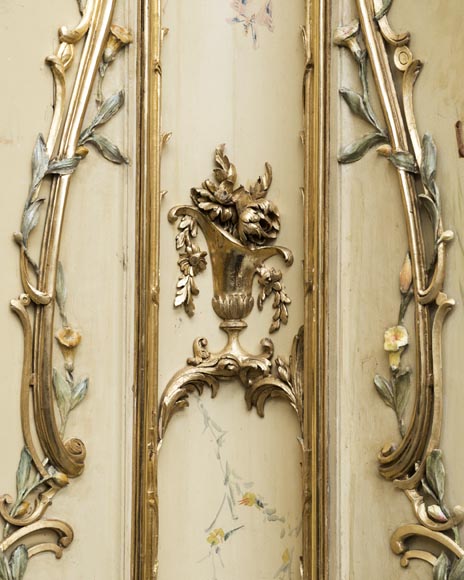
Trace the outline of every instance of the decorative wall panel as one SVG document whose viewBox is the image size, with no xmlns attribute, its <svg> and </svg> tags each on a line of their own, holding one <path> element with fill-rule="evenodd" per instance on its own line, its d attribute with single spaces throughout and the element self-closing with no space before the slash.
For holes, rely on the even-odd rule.
<svg viewBox="0 0 464 580">
<path fill-rule="evenodd" d="M 146 99 L 140 110 L 142 133 L 141 161 L 156 158 L 141 183 L 139 237 L 139 322 L 136 369 L 138 404 L 135 449 L 140 454 L 134 480 L 138 488 L 134 524 L 134 577 L 166 578 L 191 577 L 229 578 L 255 576 L 288 578 L 301 574 L 307 579 L 326 567 L 319 535 L 325 533 L 325 436 L 322 424 L 315 449 L 309 445 L 323 415 L 325 267 L 324 247 L 326 182 L 318 171 L 326 163 L 326 41 L 327 9 L 324 3 L 297 3 L 288 7 L 275 2 L 233 3 L 207 1 L 196 4 L 146 2 L 142 8 L 145 65 L 141 91 Z"/>
<path fill-rule="evenodd" d="M 114 1 L 89 0 L 84 6 L 79 3 L 50 3 L 46 12 L 10 3 L 2 4 L 3 77 L 9 79 L 2 98 L 2 166 L 5 170 L 2 207 L 18 212 L 16 218 L 1 223 L 6 258 L 12 235 L 19 258 L 19 271 L 6 260 L 2 267 L 6 290 L 21 286 L 19 297 L 10 303 L 21 322 L 25 352 L 21 353 L 18 325 L 5 314 L 2 343 L 5 353 L 3 385 L 11 392 L 3 407 L 4 448 L 15 453 L 17 467 L 12 466 L 7 450 L 2 460 L 0 577 L 4 579 L 106 576 L 116 577 L 125 573 L 124 529 L 125 499 L 121 449 L 125 448 L 123 414 L 126 369 L 120 355 L 124 351 L 125 305 L 123 295 L 128 290 L 125 268 L 121 267 L 126 250 L 124 214 L 128 160 L 110 137 L 119 121 L 112 121 L 125 102 L 124 77 L 112 63 L 132 41 L 129 29 L 115 25 Z M 70 544 L 80 566 L 53 563 L 47 551 L 59 558 Z M 92 531 L 101 526 L 105 544 L 99 555 L 88 548 L 96 543 Z M 75 21 L 77 26 L 59 28 L 57 41 L 51 42 L 61 21 Z M 22 53 L 14 52 L 19 29 L 25 42 Z M 95 416 L 111 425 L 105 434 L 100 433 Z M 122 510 L 117 515 L 111 503 L 117 497 Z M 106 465 L 104 485 L 94 485 L 101 480 L 101 465 Z M 55 44 L 56 50 L 44 60 L 43 55 Z M 97 322 L 107 320 L 108 335 Z M 101 522 L 106 520 L 109 527 L 105 533 Z M 87 461 L 90 473 L 83 475 Z M 23 442 L 17 440 L 22 428 Z M 113 392 L 104 394 L 110 384 Z"/>
</svg>

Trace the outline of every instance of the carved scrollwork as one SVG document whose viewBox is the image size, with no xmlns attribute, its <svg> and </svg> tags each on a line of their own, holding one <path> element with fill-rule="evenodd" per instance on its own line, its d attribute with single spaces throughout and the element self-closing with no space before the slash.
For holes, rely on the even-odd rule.
<svg viewBox="0 0 464 580">
<path fill-rule="evenodd" d="M 396 412 L 401 439 L 398 444 L 386 444 L 379 455 L 379 470 L 383 477 L 390 480 L 408 496 L 418 523 L 400 527 L 392 536 L 391 545 L 394 552 L 402 556 L 401 565 L 406 567 L 411 559 L 422 559 L 434 566 L 434 579 L 460 578 L 464 572 L 464 554 L 459 542 L 459 527 L 464 519 L 463 507 L 447 508 L 444 497 L 445 470 L 440 445 L 443 397 L 442 360 L 442 334 L 444 321 L 455 304 L 443 291 L 445 278 L 446 246 L 453 238 L 453 233 L 444 229 L 441 211 L 440 194 L 436 178 L 437 149 L 432 136 L 426 133 L 421 139 L 417 126 L 413 104 L 413 89 L 423 64 L 413 56 L 408 46 L 409 34 L 394 34 L 388 23 L 388 14 L 393 0 L 357 0 L 359 21 L 338 30 L 335 36 L 336 43 L 349 49 L 358 64 L 363 88 L 362 94 L 343 88 L 341 94 L 352 112 L 374 127 L 375 131 L 342 150 L 338 158 L 341 163 L 355 162 L 375 146 L 377 152 L 388 159 L 397 172 L 404 207 L 409 247 L 400 275 L 401 302 L 397 324 L 386 331 L 384 347 L 389 357 L 390 379 L 377 374 L 374 381 L 376 389 L 384 402 Z M 417 363 L 415 397 L 410 418 L 406 419 L 412 370 L 402 364 L 402 356 L 409 343 L 409 335 L 403 321 L 410 302 L 415 306 Z M 375 117 L 370 100 L 366 73 L 369 57 L 387 127 L 383 129 Z M 408 539 L 413 537 L 433 542 L 442 552 L 439 557 L 427 550 L 408 550 Z M 398 91 L 394 81 L 395 71 L 389 61 L 389 45 L 394 47 L 393 61 L 395 67 L 402 75 L 402 92 Z M 432 252 L 428 255 L 424 238 L 431 229 L 434 243 Z M 425 212 L 429 217 L 428 223 L 422 218 Z"/>
<path fill-rule="evenodd" d="M 69 525 L 61 521 L 42 519 L 56 494 L 83 471 L 86 452 L 84 444 L 79 438 L 65 439 L 65 431 L 69 414 L 86 398 L 90 379 L 75 377 L 74 357 L 81 340 L 81 333 L 70 324 L 66 312 L 67 290 L 59 253 L 63 219 L 71 177 L 88 153 L 87 144 L 94 144 L 105 158 L 117 164 L 126 161 L 116 146 L 96 131 L 116 114 L 125 102 L 122 91 L 100 102 L 96 115 L 89 127 L 82 131 L 82 125 L 102 53 L 117 53 L 112 38 L 114 31 L 110 27 L 115 0 L 88 0 L 84 9 L 80 6 L 82 19 L 74 29 L 61 28 L 59 32 L 60 43 L 56 53 L 45 59 L 53 74 L 54 88 L 54 110 L 47 141 L 41 134 L 37 137 L 32 158 L 32 178 L 23 213 L 20 231 L 13 236 L 20 249 L 20 273 L 23 291 L 19 298 L 11 301 L 11 308 L 19 318 L 23 329 L 24 347 L 20 402 L 24 444 L 16 474 L 16 498 L 6 495 L 0 496 L 0 517 L 3 522 L 3 533 L 0 542 L 0 580 L 23 579 L 30 558 L 42 552 L 53 552 L 58 559 L 73 540 L 73 532 Z M 85 38 L 80 62 L 69 99 L 66 75 L 74 57 L 73 45 Z M 39 259 L 35 260 L 29 239 L 39 222 L 40 212 L 47 207 Z M 55 341 L 63 356 L 63 370 L 54 368 L 52 354 Z M 55 331 L 55 308 L 59 311 L 62 327 Z M 42 194 L 47 177 L 51 178 L 49 194 Z M 49 535 L 56 535 L 56 541 L 50 541 Z M 55 408 L 59 413 L 59 420 L 55 415 Z"/>
</svg>

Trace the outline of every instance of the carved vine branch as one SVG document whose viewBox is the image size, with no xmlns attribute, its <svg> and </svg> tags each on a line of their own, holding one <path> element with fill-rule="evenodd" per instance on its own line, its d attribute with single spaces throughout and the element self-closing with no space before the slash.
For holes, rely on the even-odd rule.
<svg viewBox="0 0 464 580">
<path fill-rule="evenodd" d="M 13 236 L 20 249 L 20 269 L 23 292 L 18 299 L 11 302 L 11 307 L 21 321 L 24 334 L 24 351 L 21 394 L 21 416 L 24 444 L 16 474 L 16 498 L 4 494 L 0 499 L 0 517 L 4 522 L 2 539 L 0 543 L 0 580 L 20 580 L 24 577 L 30 558 L 42 552 L 53 552 L 58 559 L 73 540 L 73 531 L 69 525 L 58 520 L 42 519 L 56 494 L 84 470 L 85 446 L 78 438 L 64 439 L 69 414 L 85 399 L 90 382 L 87 377 L 76 379 L 74 373 L 75 352 L 81 341 L 81 333 L 70 324 L 66 310 L 67 290 L 59 253 L 63 216 L 71 177 L 88 153 L 87 144 L 93 144 L 105 158 L 116 164 L 128 162 L 120 150 L 97 130 L 115 116 L 125 102 L 123 90 L 104 100 L 100 82 L 97 92 L 98 110 L 89 126 L 81 132 L 86 107 L 81 104 L 88 102 L 97 70 L 98 56 L 104 54 L 99 76 L 102 81 L 109 65 L 131 40 L 130 32 L 118 26 L 110 26 L 115 0 L 87 0 L 85 7 L 79 2 L 81 20 L 73 30 L 62 26 L 59 32 L 60 43 L 56 53 L 46 59 L 54 79 L 54 112 L 47 141 L 40 134 L 36 141 L 32 158 L 32 177 L 23 213 L 20 231 Z M 85 45 L 69 100 L 66 74 L 74 58 L 74 46 L 83 38 Z M 41 251 L 38 261 L 33 255 L 29 238 L 38 225 L 41 209 L 47 207 L 42 237 Z M 53 367 L 52 355 L 55 339 L 64 358 L 63 371 Z M 62 326 L 55 333 L 54 322 L 54 306 L 58 306 Z M 47 177 L 51 178 L 49 195 L 41 194 Z M 60 416 L 59 424 L 55 416 L 55 404 Z M 34 426 L 30 423 L 33 405 Z M 53 543 L 49 534 L 55 535 Z"/>
<path fill-rule="evenodd" d="M 442 329 L 445 318 L 455 304 L 444 292 L 446 244 L 453 239 L 453 233 L 444 229 L 441 210 L 440 194 L 436 179 L 437 151 L 433 138 L 427 132 L 421 137 L 418 131 L 413 106 L 413 87 L 423 64 L 412 55 L 408 46 L 410 33 L 396 34 L 389 25 L 388 14 L 393 0 L 357 0 L 359 20 L 338 29 L 335 35 L 335 43 L 348 49 L 358 65 L 362 88 L 361 94 L 348 88 L 340 91 L 351 112 L 372 126 L 375 130 L 341 150 L 339 157 L 340 163 L 350 163 L 362 158 L 372 147 L 377 147 L 377 152 L 389 160 L 397 173 L 402 197 L 409 242 L 409 249 L 400 274 L 401 305 L 397 324 L 386 330 L 384 346 L 389 356 L 390 377 L 375 376 L 375 387 L 385 403 L 396 412 L 401 439 L 397 445 L 386 445 L 379 454 L 380 473 L 404 491 L 410 501 L 418 523 L 402 526 L 392 536 L 391 545 L 394 552 L 401 556 L 401 565 L 406 567 L 411 559 L 420 559 L 432 564 L 434 580 L 458 580 L 464 578 L 464 552 L 461 547 L 458 528 L 464 518 L 464 509 L 459 506 L 449 510 L 444 500 L 445 472 L 442 452 L 439 447 L 442 413 Z M 410 390 L 411 368 L 402 366 L 402 355 L 409 343 L 409 336 L 404 324 L 405 313 L 411 301 L 415 306 L 417 358 L 415 397 L 411 415 L 407 421 L 405 417 Z M 386 130 L 380 125 L 370 101 L 367 75 L 368 61 L 371 65 L 386 123 Z M 436 553 L 426 541 L 424 549 L 409 549 L 409 538 L 433 541 Z M 431 254 L 426 253 L 424 239 L 429 228 L 432 233 L 434 242 Z M 397 89 L 393 76 L 401 74 L 402 90 Z M 428 214 L 428 224 L 422 217 L 422 208 Z M 389 63 L 392 50 L 394 67 Z"/>
</svg>

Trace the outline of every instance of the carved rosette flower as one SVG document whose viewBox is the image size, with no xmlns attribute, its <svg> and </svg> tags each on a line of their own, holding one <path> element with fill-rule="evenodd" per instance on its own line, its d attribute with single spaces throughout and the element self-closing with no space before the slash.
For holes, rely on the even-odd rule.
<svg viewBox="0 0 464 580">
<path fill-rule="evenodd" d="M 185 253 L 181 254 L 178 262 L 180 269 L 184 275 L 195 276 L 206 269 L 207 264 L 206 259 L 207 252 L 201 251 L 197 244 L 193 243 L 191 246 L 187 246 Z"/>
<path fill-rule="evenodd" d="M 243 209 L 239 212 L 238 233 L 240 241 L 245 244 L 251 244 L 259 246 L 268 244 L 276 239 L 280 229 L 280 220 L 277 206 L 272 202 L 268 200 L 259 200 L 257 201 L 251 200 L 243 205 Z"/>
</svg>

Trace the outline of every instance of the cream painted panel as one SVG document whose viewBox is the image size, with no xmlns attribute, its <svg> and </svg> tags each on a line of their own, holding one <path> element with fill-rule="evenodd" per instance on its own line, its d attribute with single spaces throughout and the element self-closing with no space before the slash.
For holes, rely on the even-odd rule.
<svg viewBox="0 0 464 580">
<path fill-rule="evenodd" d="M 84 474 L 56 497 L 47 515 L 65 520 L 75 529 L 75 540 L 59 562 L 50 553 L 32 559 L 26 577 L 37 580 L 59 578 L 78 580 L 128 578 L 130 544 L 130 459 L 132 392 L 131 349 L 134 212 L 134 166 L 116 168 L 92 150 L 73 180 L 65 221 L 61 255 L 69 292 L 67 311 L 70 321 L 82 331 L 83 339 L 76 359 L 76 376 L 90 376 L 90 388 L 87 398 L 71 417 L 67 433 L 82 437 L 87 447 L 88 455 Z M 2 451 L 0 474 L 0 493 L 14 493 L 16 470 L 22 445 L 19 408 L 19 393 L 22 358 L 22 332 L 16 316 L 9 312 L 8 303 L 20 293 L 17 246 L 12 242 L 12 232 L 18 230 L 30 179 L 30 158 L 37 134 L 48 130 L 52 109 L 52 79 L 44 58 L 56 48 L 58 26 L 77 23 L 78 13 L 75 1 L 19 2 L 0 0 L 0 28 L 2 92 L 0 114 L 0 163 L 2 175 L 0 230 L 0 253 L 2 260 L 0 357 L 2 414 L 1 425 Z M 125 110 L 105 128 L 105 132 L 133 159 L 135 150 L 135 50 L 131 49 L 108 73 L 105 89 L 107 94 L 125 86 L 127 98 Z M 121 24 L 135 26 L 135 8 L 120 2 L 114 20 Z M 40 236 L 35 231 L 31 238 L 32 246 L 39 244 Z M 88 118 L 94 115 L 95 105 L 91 102 Z M 56 365 L 62 364 L 57 352 Z"/>
<path fill-rule="evenodd" d="M 402 207 L 395 173 L 386 161 L 372 152 L 356 164 L 340 167 L 335 159 L 338 149 L 368 131 L 367 125 L 353 118 L 337 93 L 337 87 L 358 88 L 357 72 L 346 52 L 333 47 L 332 112 L 331 247 L 330 320 L 331 332 L 330 431 L 331 513 L 330 572 L 333 579 L 397 578 L 420 579 L 433 577 L 429 565 L 415 562 L 404 572 L 389 546 L 390 535 L 401 524 L 415 522 L 407 497 L 378 475 L 376 456 L 383 444 L 397 439 L 395 417 L 376 394 L 373 384 L 374 373 L 388 373 L 387 358 L 383 350 L 383 331 L 396 322 L 399 303 L 398 276 L 407 247 Z M 445 291 L 459 303 L 444 329 L 445 409 L 442 443 L 447 471 L 447 492 L 450 505 L 462 503 L 464 495 L 464 474 L 462 470 L 463 400 L 461 385 L 462 353 L 464 257 L 461 240 L 464 223 L 462 200 L 464 160 L 458 159 L 454 123 L 464 117 L 461 81 L 464 43 L 461 32 L 462 6 L 460 0 L 421 2 L 417 0 L 394 0 L 390 21 L 395 30 L 408 30 L 412 33 L 411 50 L 426 64 L 415 87 L 415 103 L 419 133 L 431 132 L 438 146 L 438 181 L 442 194 L 445 225 L 456 232 L 457 239 L 450 248 Z M 354 2 L 337 2 L 333 14 L 333 28 L 351 21 L 355 14 Z M 406 324 L 412 333 L 413 321 L 409 318 Z M 415 363 L 410 348 L 408 364 Z"/>
<path fill-rule="evenodd" d="M 282 227 L 277 244 L 289 247 L 295 254 L 295 265 L 288 270 L 275 260 L 274 265 L 284 271 L 284 282 L 292 301 L 289 324 L 273 336 L 277 353 L 288 357 L 293 337 L 303 321 L 302 286 L 302 211 L 303 157 L 299 134 L 302 127 L 301 85 L 304 62 L 299 26 L 304 20 L 304 2 L 273 1 L 275 32 L 258 27 L 259 48 L 254 48 L 251 36 L 244 36 L 242 25 L 227 22 L 234 14 L 228 0 L 203 0 L 196 2 L 166 1 L 163 24 L 170 29 L 163 46 L 163 130 L 174 134 L 163 152 L 162 189 L 167 190 L 161 209 L 161 256 L 160 321 L 161 335 L 159 381 L 160 394 L 175 371 L 184 366 L 196 337 L 207 336 L 212 352 L 222 349 L 226 336 L 217 328 L 220 321 L 211 310 L 212 282 L 210 266 L 196 279 L 200 290 L 194 318 L 189 319 L 182 309 L 172 310 L 178 272 L 174 227 L 167 222 L 167 212 L 173 205 L 190 203 L 190 190 L 212 175 L 214 147 L 226 142 L 226 152 L 237 167 L 241 183 L 255 180 L 263 171 L 265 161 L 272 163 L 274 182 L 267 197 L 275 202 L 282 213 Z M 279 571 L 286 548 L 293 558 L 292 575 L 297 575 L 301 548 L 300 522 L 301 498 L 300 450 L 297 441 L 298 425 L 290 409 L 282 402 L 269 403 L 264 420 L 246 410 L 243 387 L 235 383 L 225 383 L 214 402 L 206 391 L 201 400 L 191 397 L 190 408 L 173 418 L 161 449 L 159 471 L 160 523 L 159 580 L 186 578 L 272 578 Z M 259 341 L 267 335 L 272 315 L 270 303 L 262 313 L 252 312 L 241 343 L 251 352 L 259 352 Z M 222 528 L 226 532 L 242 526 L 220 546 L 220 555 L 211 550 L 207 540 L 211 530 Z M 220 462 L 225 471 L 229 462 L 231 483 L 238 482 L 240 489 L 233 487 L 236 505 L 231 512 L 226 499 L 222 509 L 226 488 Z M 241 505 L 239 499 L 248 491 L 260 494 L 267 510 Z M 224 432 L 223 437 L 209 428 L 208 415 Z M 219 462 L 214 438 L 221 438 Z M 206 244 L 200 235 L 199 242 L 206 250 Z"/>
</svg>

